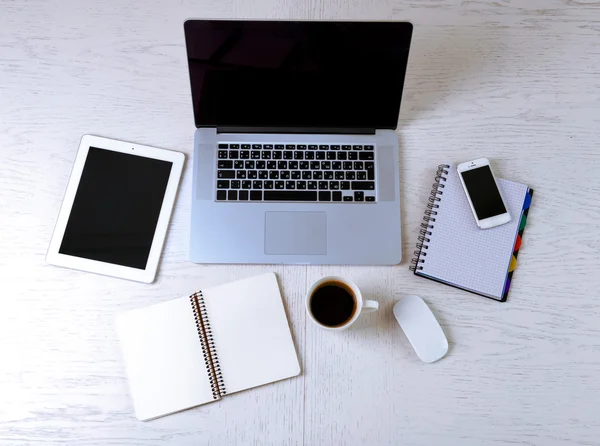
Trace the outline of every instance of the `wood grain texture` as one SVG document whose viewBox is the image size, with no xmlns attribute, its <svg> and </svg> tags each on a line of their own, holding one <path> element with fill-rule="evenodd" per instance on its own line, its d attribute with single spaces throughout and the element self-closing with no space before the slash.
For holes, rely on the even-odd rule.
<svg viewBox="0 0 600 446">
<path fill-rule="evenodd" d="M 0 0 L 0 326 L 0 444 L 130 445 L 197 444 L 342 444 L 473 445 L 477 444 L 600 445 L 600 379 L 600 294 L 600 204 L 600 156 L 600 3 L 593 0 L 508 0 L 499 2 L 446 0 L 282 1 L 202 0 L 94 1 Z M 182 25 L 187 17 L 411 20 L 415 30 L 399 124 L 404 262 L 398 267 L 202 266 L 188 263 L 188 251 L 193 124 Z M 134 419 L 114 327 L 114 316 L 121 311 L 171 299 L 196 289 L 268 271 L 277 272 L 303 369 L 300 377 L 227 397 L 223 401 L 147 423 Z M 188 158 L 156 283 L 146 285 L 48 266 L 44 258 L 80 139 L 85 132 L 183 151 Z M 508 303 L 501 304 L 415 277 L 407 269 L 436 166 L 446 160 L 456 162 L 484 155 L 493 160 L 499 176 L 531 184 L 535 195 Z M 367 297 L 380 301 L 381 311 L 364 317 L 349 331 L 331 334 L 320 331 L 304 318 L 303 293 L 314 280 L 335 273 L 354 279 Z M 429 366 L 419 362 L 390 312 L 395 301 L 408 294 L 418 294 L 428 301 L 450 340 L 449 356 Z"/>
</svg>

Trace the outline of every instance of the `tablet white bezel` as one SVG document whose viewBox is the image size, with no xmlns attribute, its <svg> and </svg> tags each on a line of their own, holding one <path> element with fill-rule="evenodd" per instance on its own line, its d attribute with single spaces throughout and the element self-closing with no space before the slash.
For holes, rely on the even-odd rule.
<svg viewBox="0 0 600 446">
<path fill-rule="evenodd" d="M 183 153 L 89 135 L 84 135 L 81 140 L 78 152 L 73 167 L 46 258 L 47 263 L 59 266 L 148 283 L 154 280 L 158 265 L 176 196 L 185 158 Z M 156 227 L 147 263 L 145 270 L 67 255 L 59 252 L 80 180 L 90 147 L 172 162 L 172 166 L 162 205 Z"/>
</svg>

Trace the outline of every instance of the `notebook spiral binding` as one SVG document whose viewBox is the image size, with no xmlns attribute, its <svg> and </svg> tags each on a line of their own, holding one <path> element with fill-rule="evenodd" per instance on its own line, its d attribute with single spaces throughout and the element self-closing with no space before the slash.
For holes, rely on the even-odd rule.
<svg viewBox="0 0 600 446">
<path fill-rule="evenodd" d="M 423 217 L 423 222 L 420 224 L 421 228 L 419 232 L 418 242 L 414 254 L 416 257 L 411 260 L 411 265 L 409 269 L 414 272 L 424 268 L 420 265 L 426 261 L 420 257 L 426 257 L 427 253 L 423 250 L 429 249 L 427 244 L 430 240 L 429 237 L 432 233 L 431 231 L 434 227 L 435 217 L 437 214 L 436 208 L 440 208 L 438 202 L 441 201 L 441 196 L 445 187 L 443 183 L 447 180 L 448 169 L 451 166 L 443 164 L 438 166 L 432 190 L 428 199 L 427 208 Z"/>
<path fill-rule="evenodd" d="M 197 292 L 190 296 L 195 321 L 203 352 L 204 359 L 209 377 L 212 393 L 215 400 L 226 394 L 225 384 L 223 378 L 222 373 L 217 354 L 214 339 L 210 325 L 202 292 Z"/>
</svg>

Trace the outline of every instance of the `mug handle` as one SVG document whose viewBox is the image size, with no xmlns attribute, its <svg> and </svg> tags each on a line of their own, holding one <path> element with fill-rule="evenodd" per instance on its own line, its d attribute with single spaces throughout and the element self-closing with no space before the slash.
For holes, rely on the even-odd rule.
<svg viewBox="0 0 600 446">
<path fill-rule="evenodd" d="M 364 300 L 362 310 L 362 312 L 366 313 L 370 313 L 378 310 L 379 308 L 379 304 L 377 301 L 369 300 Z"/>
</svg>

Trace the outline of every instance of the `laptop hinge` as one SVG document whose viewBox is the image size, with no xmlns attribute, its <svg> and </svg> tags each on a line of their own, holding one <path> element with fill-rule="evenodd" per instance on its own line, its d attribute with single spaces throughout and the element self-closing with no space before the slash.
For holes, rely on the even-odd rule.
<svg viewBox="0 0 600 446">
<path fill-rule="evenodd" d="M 246 133 L 267 134 L 271 133 L 276 134 L 333 134 L 356 135 L 360 134 L 369 135 L 374 135 L 377 129 L 373 128 L 331 128 L 317 127 L 313 128 L 309 127 L 254 127 L 232 126 L 221 126 L 217 128 L 217 133 Z"/>
</svg>

